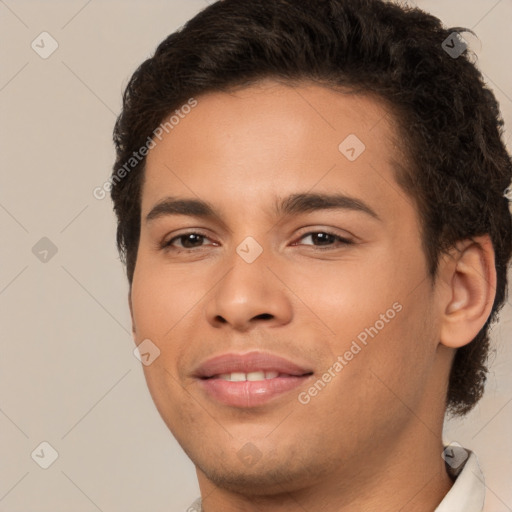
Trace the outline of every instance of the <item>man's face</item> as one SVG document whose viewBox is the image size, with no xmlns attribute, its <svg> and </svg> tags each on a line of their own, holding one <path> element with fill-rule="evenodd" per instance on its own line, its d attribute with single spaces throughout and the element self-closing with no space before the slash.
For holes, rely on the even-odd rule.
<svg viewBox="0 0 512 512">
<path fill-rule="evenodd" d="M 421 247 L 419 219 L 413 202 L 396 183 L 394 161 L 401 158 L 390 117 L 378 101 L 361 95 L 347 95 L 314 85 L 293 88 L 269 81 L 231 94 L 208 94 L 197 98 L 198 104 L 149 152 L 142 197 L 141 235 L 131 294 L 136 344 L 148 338 L 161 352 L 144 370 L 150 392 L 164 421 L 197 467 L 199 476 L 232 489 L 277 490 L 299 486 L 334 473 L 368 471 L 372 461 L 389 455 L 403 436 L 418 436 L 418 417 L 441 400 L 444 385 L 434 374 L 439 327 L 425 257 Z M 276 212 L 276 205 L 297 194 L 343 195 L 349 198 L 339 208 L 306 208 L 299 200 Z M 172 214 L 170 199 L 208 201 L 216 216 Z"/>
</svg>

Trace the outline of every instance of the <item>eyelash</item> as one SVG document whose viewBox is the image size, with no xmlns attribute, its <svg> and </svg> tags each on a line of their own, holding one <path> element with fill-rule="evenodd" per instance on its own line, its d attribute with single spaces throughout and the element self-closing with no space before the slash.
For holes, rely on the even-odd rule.
<svg viewBox="0 0 512 512">
<path fill-rule="evenodd" d="M 192 251 L 203 248 L 201 246 L 194 248 L 185 248 L 175 247 L 172 245 L 175 240 L 178 240 L 190 235 L 198 235 L 204 239 L 208 239 L 208 236 L 196 231 L 190 231 L 192 232 L 183 233 L 177 236 L 162 244 L 162 249 L 171 250 Z M 311 235 L 319 233 L 334 237 L 342 246 L 352 245 L 354 242 L 329 231 L 323 230 L 319 230 L 317 231 L 311 231 L 304 234 L 300 236 L 299 240 Z M 307 245 L 315 248 L 315 250 L 325 251 L 326 250 L 333 250 L 338 247 L 328 247 L 316 246 L 308 244 Z"/>
</svg>

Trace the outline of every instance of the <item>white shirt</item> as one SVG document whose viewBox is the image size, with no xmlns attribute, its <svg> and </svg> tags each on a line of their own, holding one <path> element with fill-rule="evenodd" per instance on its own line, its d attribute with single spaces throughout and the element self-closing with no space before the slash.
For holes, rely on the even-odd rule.
<svg viewBox="0 0 512 512">
<path fill-rule="evenodd" d="M 485 487 L 484 478 L 476 456 L 473 452 L 457 445 L 449 445 L 445 447 L 444 456 L 447 471 L 455 480 L 453 486 L 435 510 L 434 512 L 482 512 L 485 498 Z M 199 497 L 187 510 L 187 512 L 197 511 L 202 512 L 201 501 Z"/>
<path fill-rule="evenodd" d="M 485 487 L 484 478 L 476 456 L 472 451 L 456 445 L 450 445 L 445 448 L 445 457 L 447 472 L 456 478 L 452 487 L 445 497 L 434 512 L 482 512 L 485 498 Z M 450 461 L 451 457 L 446 457 L 447 449 L 453 457 L 454 463 Z M 457 464 L 457 460 L 461 461 L 460 465 Z"/>
</svg>

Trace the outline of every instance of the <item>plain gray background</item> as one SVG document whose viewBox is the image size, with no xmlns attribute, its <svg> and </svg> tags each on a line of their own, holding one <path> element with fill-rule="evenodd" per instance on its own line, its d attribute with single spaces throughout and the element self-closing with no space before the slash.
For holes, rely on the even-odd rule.
<svg viewBox="0 0 512 512">
<path fill-rule="evenodd" d="M 95 512 L 166 512 L 186 510 L 199 494 L 194 468 L 164 425 L 149 395 L 139 361 L 134 357 L 127 300 L 128 287 L 115 248 L 115 222 L 109 197 L 97 201 L 91 192 L 108 178 L 115 157 L 111 137 L 115 117 L 120 111 L 122 91 L 135 68 L 152 53 L 159 42 L 207 5 L 206 0 L 126 1 L 56 1 L 0 0 L 0 40 L 3 50 L 0 74 L 1 158 L 0 219 L 0 323 L 2 331 L 0 367 L 0 512 Z M 487 481 L 487 511 L 512 511 L 512 376 L 512 307 L 507 304 L 492 335 L 496 352 L 484 399 L 465 420 L 446 424 L 445 442 L 455 441 L 477 453 Z M 512 45 L 512 0 L 416 0 L 418 6 L 440 17 L 447 25 L 474 28 L 479 38 L 468 40 L 478 56 L 478 65 L 498 98 L 508 128 L 512 122 L 512 70 L 510 52 Z M 42 469 L 30 456 L 44 440 L 58 452 L 58 457 L 48 469 Z M 30 45 L 45 30 L 58 44 L 57 50 L 44 60 Z M 512 141 L 510 128 L 505 135 L 509 149 Z M 45 51 L 51 48 L 49 36 L 45 36 Z"/>
</svg>

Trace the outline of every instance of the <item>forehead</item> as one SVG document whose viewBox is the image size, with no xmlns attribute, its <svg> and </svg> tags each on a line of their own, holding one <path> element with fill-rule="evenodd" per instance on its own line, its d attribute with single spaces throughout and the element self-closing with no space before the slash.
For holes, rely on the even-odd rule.
<svg viewBox="0 0 512 512">
<path fill-rule="evenodd" d="M 196 97 L 197 104 L 159 139 L 154 138 L 156 145 L 147 155 L 145 184 L 143 190 L 142 213 L 147 213 L 151 206 L 166 195 L 190 197 L 217 198 L 221 202 L 229 201 L 244 211 L 264 202 L 275 204 L 276 197 L 314 189 L 318 192 L 344 192 L 365 197 L 377 204 L 391 200 L 396 204 L 397 194 L 404 196 L 393 176 L 402 157 L 394 118 L 383 101 L 371 96 L 337 91 L 315 84 L 286 85 L 268 80 L 255 85 L 231 92 L 209 93 Z"/>
<path fill-rule="evenodd" d="M 283 143 L 306 133 L 310 138 L 313 132 L 331 135 L 334 142 L 346 132 L 358 135 L 361 139 L 392 142 L 396 141 L 397 128 L 394 117 L 390 114 L 391 106 L 377 96 L 357 93 L 347 89 L 334 90 L 325 86 L 304 82 L 285 84 L 267 79 L 254 85 L 229 92 L 210 92 L 197 97 L 197 106 L 179 119 L 174 115 L 174 123 L 179 122 L 165 131 L 174 134 L 175 145 L 180 145 L 185 137 L 190 143 L 199 142 L 198 150 L 206 144 L 219 147 L 225 145 L 241 150 L 235 143 L 245 136 L 247 143 L 250 135 L 260 143 L 267 139 Z M 155 149 L 149 159 L 159 154 L 161 150 Z M 281 139 L 273 140 L 274 135 L 279 135 Z M 169 140 L 171 146 L 173 141 Z"/>
</svg>

